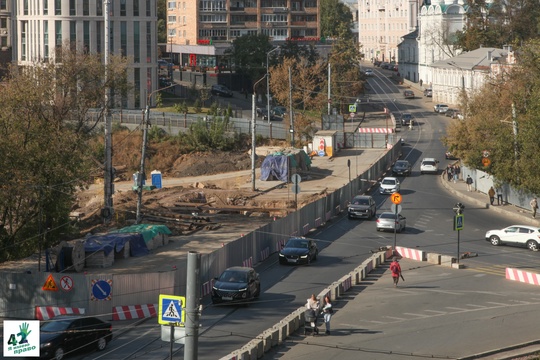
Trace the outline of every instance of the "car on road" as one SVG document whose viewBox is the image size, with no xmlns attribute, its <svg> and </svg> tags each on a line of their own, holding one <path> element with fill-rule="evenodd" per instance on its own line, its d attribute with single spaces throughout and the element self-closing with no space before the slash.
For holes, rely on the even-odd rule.
<svg viewBox="0 0 540 360">
<path fill-rule="evenodd" d="M 410 123 L 412 119 L 412 114 L 410 113 L 402 113 L 401 118 L 401 125 L 406 126 L 408 126 Z"/>
<path fill-rule="evenodd" d="M 215 84 L 217 85 L 212 85 L 211 90 L 211 94 L 217 96 L 228 97 L 232 97 L 233 95 L 232 91 L 225 86 L 223 85 Z"/>
<path fill-rule="evenodd" d="M 372 196 L 366 195 L 359 195 L 354 197 L 348 205 L 348 219 L 357 218 L 365 218 L 370 219 L 376 216 L 377 207 L 375 202 Z"/>
<path fill-rule="evenodd" d="M 91 316 L 73 316 L 62 315 L 54 317 L 51 321 L 42 322 L 40 328 L 40 358 L 61 360 L 70 353 L 88 348 L 94 348 L 100 351 L 104 350 L 113 337 L 111 324 Z"/>
<path fill-rule="evenodd" d="M 287 110 L 286 107 L 282 106 L 274 106 L 271 111 L 272 111 L 274 115 L 281 117 L 282 117 L 287 114 Z"/>
<path fill-rule="evenodd" d="M 424 158 L 421 163 L 420 170 L 421 174 L 427 173 L 431 173 L 438 174 L 438 165 L 439 161 L 433 158 Z"/>
<path fill-rule="evenodd" d="M 370 77 L 374 76 L 374 73 L 372 69 L 366 69 L 365 72 L 364 72 L 366 76 Z"/>
<path fill-rule="evenodd" d="M 280 264 L 288 264 L 293 265 L 310 264 L 311 262 L 316 260 L 319 252 L 316 242 L 313 240 L 302 237 L 293 237 L 288 240 L 279 253 L 279 260 Z"/>
<path fill-rule="evenodd" d="M 406 227 L 406 218 L 400 214 L 396 214 L 392 212 L 383 212 L 377 219 L 376 223 L 376 227 L 377 231 L 381 231 L 390 230 L 400 232 L 404 231 Z"/>
<path fill-rule="evenodd" d="M 397 160 L 392 168 L 392 175 L 395 176 L 410 176 L 412 167 L 409 161 L 405 160 L 398 160 L 398 162 Z"/>
<path fill-rule="evenodd" d="M 514 225 L 498 230 L 488 230 L 485 235 L 485 240 L 490 242 L 494 246 L 505 245 L 509 245 L 528 248 L 530 250 L 535 251 L 539 251 L 540 235 L 540 230 L 538 227 L 525 225 Z"/>
<path fill-rule="evenodd" d="M 405 98 L 407 99 L 411 99 L 415 98 L 415 94 L 414 93 L 412 90 L 405 90 L 403 93 Z"/>
<path fill-rule="evenodd" d="M 428 88 L 424 90 L 423 95 L 426 97 L 432 97 L 433 92 L 431 88 Z"/>
<path fill-rule="evenodd" d="M 215 278 L 215 282 L 212 289 L 211 296 L 213 304 L 246 302 L 258 298 L 261 292 L 261 287 L 259 275 L 253 268 L 236 266 L 225 269 L 220 276 Z"/>
<path fill-rule="evenodd" d="M 386 177 L 381 180 L 379 190 L 380 194 L 390 194 L 401 191 L 400 190 L 400 183 L 398 179 L 394 177 Z"/>
<path fill-rule="evenodd" d="M 449 108 L 448 105 L 444 104 L 437 104 L 435 105 L 434 106 L 434 112 L 441 114 L 447 113 L 445 112 L 448 111 Z"/>
<path fill-rule="evenodd" d="M 447 117 L 451 117 L 452 119 L 456 119 L 459 113 L 460 113 L 458 109 L 449 109 L 445 112 L 445 116 Z"/>
<path fill-rule="evenodd" d="M 447 151 L 445 153 L 445 159 L 450 160 L 458 160 L 460 159 L 451 153 L 453 152 Z"/>
</svg>

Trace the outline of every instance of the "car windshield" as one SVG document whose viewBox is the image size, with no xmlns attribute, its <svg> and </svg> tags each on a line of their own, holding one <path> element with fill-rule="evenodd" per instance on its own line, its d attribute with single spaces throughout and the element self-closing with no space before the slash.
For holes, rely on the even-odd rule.
<svg viewBox="0 0 540 360">
<path fill-rule="evenodd" d="M 369 205 L 369 200 L 364 198 L 360 198 L 358 199 L 353 199 L 353 204 L 356 205 Z"/>
<path fill-rule="evenodd" d="M 423 165 L 428 166 L 435 166 L 435 162 L 431 161 L 425 161 L 423 164 Z"/>
<path fill-rule="evenodd" d="M 407 163 L 405 162 L 399 161 L 397 162 L 396 162 L 395 166 L 398 167 L 407 167 Z"/>
<path fill-rule="evenodd" d="M 403 114 L 403 119 L 410 119 L 412 115 L 410 114 Z"/>
<path fill-rule="evenodd" d="M 243 272 L 235 271 L 231 271 L 229 270 L 224 272 L 221 276 L 219 280 L 225 282 L 242 283 L 247 281 L 247 273 Z"/>
<path fill-rule="evenodd" d="M 391 213 L 382 213 L 380 216 L 381 219 L 394 219 L 396 218 L 395 214 Z"/>
<path fill-rule="evenodd" d="M 382 184 L 385 185 L 395 185 L 396 181 L 395 183 L 395 180 L 391 179 L 383 179 Z"/>
<path fill-rule="evenodd" d="M 308 247 L 308 242 L 305 240 L 289 240 L 286 245 L 286 247 L 295 248 L 303 248 L 307 249 Z"/>
<path fill-rule="evenodd" d="M 56 321 L 50 321 L 45 323 L 40 327 L 40 331 L 43 332 L 59 332 L 67 330 L 70 325 L 72 321 L 70 320 L 58 320 Z"/>
</svg>

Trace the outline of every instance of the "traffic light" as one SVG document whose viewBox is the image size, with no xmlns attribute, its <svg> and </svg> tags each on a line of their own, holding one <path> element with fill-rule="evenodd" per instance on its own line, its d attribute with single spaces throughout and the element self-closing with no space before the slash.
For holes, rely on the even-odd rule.
<svg viewBox="0 0 540 360">
<path fill-rule="evenodd" d="M 454 212 L 458 215 L 462 214 L 465 207 L 462 203 L 456 203 L 453 208 Z"/>
</svg>

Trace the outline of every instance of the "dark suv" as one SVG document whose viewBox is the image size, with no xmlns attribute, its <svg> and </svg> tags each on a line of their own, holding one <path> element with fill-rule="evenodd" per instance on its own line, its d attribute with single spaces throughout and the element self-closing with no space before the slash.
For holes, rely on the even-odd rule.
<svg viewBox="0 0 540 360">
<path fill-rule="evenodd" d="M 213 95 L 227 97 L 232 97 L 233 95 L 232 91 L 227 88 L 226 86 L 217 84 L 219 85 L 212 85 L 211 90 L 211 94 Z"/>
<path fill-rule="evenodd" d="M 397 160 L 392 169 L 392 174 L 395 176 L 409 176 L 411 173 L 411 164 L 406 160 Z"/>
<path fill-rule="evenodd" d="M 370 219 L 376 216 L 376 204 L 374 200 L 371 196 L 365 195 L 358 195 L 353 198 L 351 202 L 348 206 L 348 216 L 351 220 L 351 218 L 365 218 Z"/>
</svg>

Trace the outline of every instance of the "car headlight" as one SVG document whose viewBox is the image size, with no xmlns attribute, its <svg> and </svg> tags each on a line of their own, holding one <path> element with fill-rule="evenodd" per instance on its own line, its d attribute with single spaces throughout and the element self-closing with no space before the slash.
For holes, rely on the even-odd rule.
<svg viewBox="0 0 540 360">
<path fill-rule="evenodd" d="M 247 291 L 247 287 L 245 288 L 240 289 L 237 291 L 242 292 L 246 292 Z"/>
<path fill-rule="evenodd" d="M 285 255 L 281 253 L 279 253 L 280 258 L 281 257 L 285 257 Z"/>
<path fill-rule="evenodd" d="M 307 258 L 308 257 L 307 253 L 306 255 L 302 255 L 299 257 L 303 258 Z"/>
<path fill-rule="evenodd" d="M 49 342 L 45 343 L 40 344 L 40 347 L 41 349 L 50 347 L 53 345 Z"/>
</svg>

